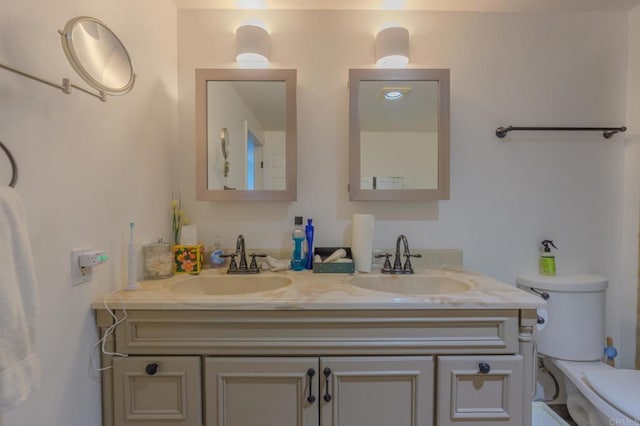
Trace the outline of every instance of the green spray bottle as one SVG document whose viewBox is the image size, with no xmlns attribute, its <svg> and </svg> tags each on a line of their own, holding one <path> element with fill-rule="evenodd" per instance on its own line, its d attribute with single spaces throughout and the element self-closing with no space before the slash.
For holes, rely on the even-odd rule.
<svg viewBox="0 0 640 426">
<path fill-rule="evenodd" d="M 544 248 L 539 260 L 539 274 L 547 276 L 556 276 L 556 268 L 555 255 L 551 253 L 551 248 L 548 246 L 551 246 L 556 249 L 557 249 L 552 240 L 543 240 L 541 243 Z"/>
</svg>

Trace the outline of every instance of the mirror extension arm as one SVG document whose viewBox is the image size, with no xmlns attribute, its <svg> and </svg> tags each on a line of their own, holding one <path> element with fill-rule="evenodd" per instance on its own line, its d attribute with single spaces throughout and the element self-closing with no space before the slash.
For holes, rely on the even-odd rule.
<svg viewBox="0 0 640 426">
<path fill-rule="evenodd" d="M 107 99 L 105 91 L 101 91 L 97 94 L 89 91 L 70 82 L 70 80 L 64 77 L 61 85 L 41 78 L 0 63 L 0 68 L 4 69 L 19 75 L 33 80 L 58 89 L 62 90 L 63 93 L 68 94 L 72 94 L 72 88 L 79 90 L 87 94 L 95 97 L 99 99 L 103 102 L 106 102 Z"/>
<path fill-rule="evenodd" d="M 89 86 L 96 90 L 98 94 L 74 84 L 68 78 L 63 78 L 61 85 L 0 63 L 0 68 L 60 90 L 66 94 L 71 94 L 72 88 L 97 98 L 103 102 L 107 102 L 107 95 L 121 95 L 129 92 L 133 87 L 136 77 L 131 59 L 123 43 L 104 23 L 94 18 L 86 16 L 78 16 L 68 21 L 63 30 L 59 31 L 63 50 L 72 67 Z"/>
</svg>

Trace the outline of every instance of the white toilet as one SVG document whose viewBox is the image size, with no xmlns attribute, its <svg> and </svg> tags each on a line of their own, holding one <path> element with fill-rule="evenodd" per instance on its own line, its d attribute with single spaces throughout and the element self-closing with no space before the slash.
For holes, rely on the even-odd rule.
<svg viewBox="0 0 640 426">
<path fill-rule="evenodd" d="M 601 361 L 605 345 L 605 292 L 608 285 L 606 279 L 595 275 L 579 274 L 581 275 L 547 276 L 535 275 L 519 276 L 516 281 L 519 288 L 536 294 L 546 299 L 548 307 L 538 310 L 539 323 L 536 338 L 538 353 L 544 356 L 546 363 L 552 362 L 564 375 L 563 381 L 558 378 L 566 393 L 568 410 L 574 421 L 580 426 L 615 426 L 640 425 L 640 371 L 615 369 Z"/>
</svg>

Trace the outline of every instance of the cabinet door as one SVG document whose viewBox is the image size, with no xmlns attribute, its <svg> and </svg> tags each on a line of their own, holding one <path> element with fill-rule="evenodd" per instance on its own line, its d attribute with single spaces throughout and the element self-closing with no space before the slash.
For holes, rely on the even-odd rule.
<svg viewBox="0 0 640 426">
<path fill-rule="evenodd" d="M 320 381 L 321 426 L 432 426 L 434 418 L 434 376 L 433 357 L 333 357 L 321 358 L 320 367 Z"/>
<path fill-rule="evenodd" d="M 504 426 L 520 426 L 523 400 L 523 358 L 520 354 L 510 356 L 438 356 L 438 390 L 437 417 L 439 426 L 453 425 L 458 426 L 475 425 L 480 422 L 484 424 L 489 423 Z"/>
<path fill-rule="evenodd" d="M 207 426 L 318 426 L 319 419 L 318 404 L 318 358 L 284 358 L 267 357 L 245 358 L 228 358 L 207 358 L 205 362 L 205 405 Z"/>
<path fill-rule="evenodd" d="M 114 359 L 113 377 L 114 413 L 114 426 L 132 425 L 141 426 L 156 426 L 160 424 L 164 426 L 202 426 L 200 358 L 187 356 L 167 357 L 163 356 L 157 357 L 131 356 L 124 358 Z"/>
</svg>

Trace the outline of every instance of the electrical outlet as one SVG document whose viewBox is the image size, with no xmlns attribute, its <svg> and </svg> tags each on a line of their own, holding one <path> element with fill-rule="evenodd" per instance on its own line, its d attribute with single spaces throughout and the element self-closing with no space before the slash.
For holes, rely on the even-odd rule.
<svg viewBox="0 0 640 426">
<path fill-rule="evenodd" d="M 89 248 L 84 248 L 82 249 L 75 249 L 71 250 L 70 262 L 71 270 L 71 277 L 72 285 L 74 286 L 82 284 L 88 282 L 92 280 L 92 267 L 80 267 L 80 255 L 89 252 Z"/>
<path fill-rule="evenodd" d="M 108 256 L 106 255 L 104 251 L 96 250 L 91 251 L 80 253 L 79 259 L 79 263 L 81 267 L 92 267 L 104 263 L 108 260 Z"/>
</svg>

